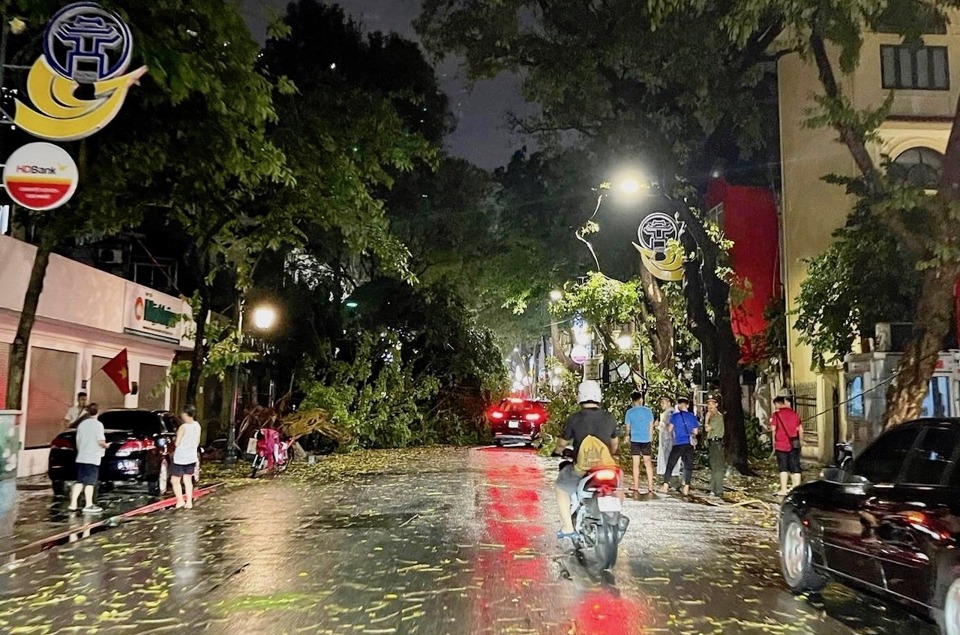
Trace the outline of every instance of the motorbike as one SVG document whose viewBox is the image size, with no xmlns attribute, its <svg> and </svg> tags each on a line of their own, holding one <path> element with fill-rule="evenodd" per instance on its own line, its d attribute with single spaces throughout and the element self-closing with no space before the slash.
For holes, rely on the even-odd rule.
<svg viewBox="0 0 960 635">
<path fill-rule="evenodd" d="M 853 446 L 850 441 L 836 443 L 834 451 L 834 464 L 838 467 L 844 469 L 848 468 L 853 459 Z"/>
<path fill-rule="evenodd" d="M 277 474 L 283 472 L 287 467 L 291 458 L 290 453 L 291 439 L 284 439 L 278 430 L 272 428 L 262 427 L 253 434 L 256 441 L 256 454 L 254 458 L 250 478 L 256 478 L 262 471 L 272 469 Z"/>
<path fill-rule="evenodd" d="M 573 525 L 579 537 L 574 540 L 574 545 L 581 559 L 591 561 L 603 570 L 613 567 L 617 561 L 619 544 L 622 540 L 629 525 L 630 519 L 622 514 L 622 500 L 618 493 L 621 487 L 623 475 L 619 467 L 602 467 L 589 472 L 581 478 L 575 494 L 571 498 L 571 513 Z M 559 466 L 561 470 L 573 464 L 573 453 L 568 447 L 563 453 L 564 459 Z"/>
</svg>

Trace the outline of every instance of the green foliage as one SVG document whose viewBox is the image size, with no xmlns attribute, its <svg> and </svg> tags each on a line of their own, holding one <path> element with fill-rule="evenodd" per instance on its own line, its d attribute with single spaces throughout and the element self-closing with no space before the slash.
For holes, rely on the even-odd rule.
<svg viewBox="0 0 960 635">
<path fill-rule="evenodd" d="M 402 447 L 424 441 L 425 406 L 437 393 L 440 384 L 435 377 L 414 377 L 412 366 L 401 357 L 402 344 L 396 336 L 377 337 L 366 333 L 359 341 L 353 361 L 335 361 L 325 377 L 308 388 L 301 408 L 306 410 L 321 409 L 328 413 L 332 424 L 339 427 L 351 441 L 346 449 L 367 448 Z"/>
<path fill-rule="evenodd" d="M 834 232 L 835 241 L 826 252 L 809 262 L 807 278 L 802 282 L 796 310 L 796 328 L 800 333 L 800 340 L 813 348 L 814 368 L 841 362 L 859 337 L 872 335 L 875 323 L 910 321 L 919 294 L 920 280 L 916 259 L 870 210 L 870 204 L 862 203 L 850 216 L 845 226 Z"/>
</svg>

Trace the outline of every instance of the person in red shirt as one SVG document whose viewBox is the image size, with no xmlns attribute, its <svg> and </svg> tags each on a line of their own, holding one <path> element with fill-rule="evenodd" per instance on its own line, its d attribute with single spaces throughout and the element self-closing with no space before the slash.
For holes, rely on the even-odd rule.
<svg viewBox="0 0 960 635">
<path fill-rule="evenodd" d="M 792 486 L 797 487 L 801 482 L 800 448 L 802 436 L 802 425 L 798 413 L 792 409 L 789 399 L 784 396 L 779 396 L 774 399 L 775 410 L 770 421 L 778 467 L 780 482 L 779 496 L 785 496 L 788 492 L 788 477 L 792 477 Z"/>
</svg>

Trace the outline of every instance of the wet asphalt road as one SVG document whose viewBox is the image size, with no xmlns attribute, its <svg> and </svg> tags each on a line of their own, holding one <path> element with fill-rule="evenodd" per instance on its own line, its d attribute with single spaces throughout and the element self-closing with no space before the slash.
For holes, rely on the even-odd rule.
<svg viewBox="0 0 960 635">
<path fill-rule="evenodd" d="M 200 501 L 196 509 L 159 512 L 0 569 L 0 633 L 149 633 L 443 635 L 487 634 L 628 635 L 636 633 L 778 633 L 935 635 L 937 629 L 897 609 L 833 584 L 816 600 L 790 595 L 779 578 L 772 516 L 755 511 L 697 504 L 670 497 L 626 503 L 631 524 L 616 568 L 602 580 L 595 580 L 554 540 L 556 521 L 550 482 L 556 465 L 523 450 L 490 449 L 439 452 L 392 472 L 322 483 L 290 474 L 220 491 Z"/>
</svg>

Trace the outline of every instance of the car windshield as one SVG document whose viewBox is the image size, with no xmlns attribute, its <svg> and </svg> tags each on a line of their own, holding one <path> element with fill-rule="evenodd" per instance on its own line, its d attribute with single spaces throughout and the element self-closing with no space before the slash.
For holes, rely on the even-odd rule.
<svg viewBox="0 0 960 635">
<path fill-rule="evenodd" d="M 541 405 L 537 401 L 514 399 L 504 399 L 501 403 L 499 409 L 503 412 L 509 414 L 520 414 L 540 409 Z"/>
<path fill-rule="evenodd" d="M 159 416 L 153 412 L 141 410 L 115 410 L 102 413 L 98 417 L 105 429 L 128 430 L 139 436 L 148 436 L 165 432 Z"/>
</svg>

